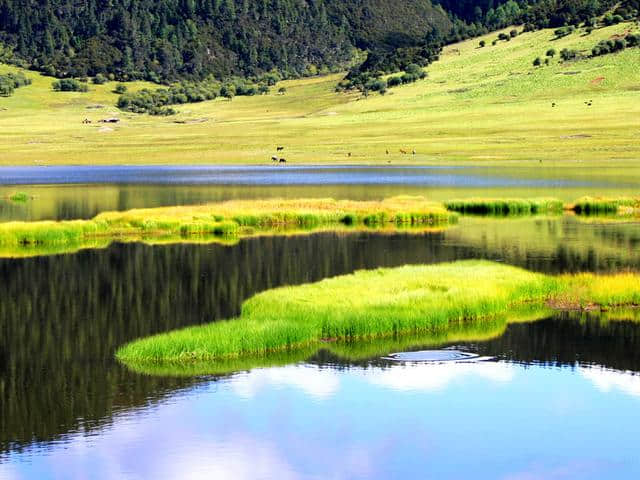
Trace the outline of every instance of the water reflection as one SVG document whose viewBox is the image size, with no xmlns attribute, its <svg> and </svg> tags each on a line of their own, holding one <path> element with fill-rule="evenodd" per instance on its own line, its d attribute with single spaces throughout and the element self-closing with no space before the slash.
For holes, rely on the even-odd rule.
<svg viewBox="0 0 640 480">
<path fill-rule="evenodd" d="M 76 432 L 100 432 L 100 437 L 125 422 L 147 422 L 158 402 L 171 402 L 184 396 L 220 385 L 201 378 L 152 377 L 131 373 L 113 361 L 114 349 L 127 341 L 158 332 L 236 315 L 242 301 L 255 293 L 281 285 L 309 282 L 359 269 L 485 257 L 545 271 L 607 270 L 627 267 L 640 269 L 640 252 L 633 247 L 640 237 L 638 225 L 593 226 L 570 219 L 524 219 L 513 229 L 498 221 L 465 223 L 449 231 L 424 235 L 363 233 L 348 235 L 325 233 L 310 236 L 253 238 L 231 247 L 216 245 L 177 245 L 152 247 L 138 244 L 115 245 L 103 250 L 88 250 L 72 255 L 0 260 L 0 451 L 32 453 L 34 448 L 55 449 L 55 444 L 70 435 L 78 443 Z M 608 322 L 604 319 L 563 318 L 560 324 L 554 320 L 511 325 L 502 336 L 483 343 L 462 346 L 508 361 L 557 365 L 594 364 L 622 371 L 640 371 L 640 335 L 635 318 Z M 333 353 L 310 353 L 310 362 L 335 373 L 356 366 L 379 368 L 387 364 L 369 361 L 364 349 L 351 358 L 334 349 Z M 307 391 L 330 398 L 336 390 L 322 375 L 308 380 Z M 301 377 L 317 376 L 302 369 Z M 142 409 L 140 415 L 126 413 Z M 397 351 L 397 345 L 384 353 Z M 250 388 L 243 398 L 248 401 Z M 83 442 L 99 441 L 92 437 Z"/>
<path fill-rule="evenodd" d="M 565 478 L 632 478 L 640 472 L 635 439 L 638 426 L 635 413 L 640 405 L 640 398 L 621 391 L 605 391 L 581 370 L 486 362 L 474 364 L 423 365 L 337 369 L 308 365 L 260 369 L 202 383 L 199 387 L 174 396 L 141 412 L 115 417 L 113 423 L 97 435 L 73 434 L 39 454 L 11 454 L 0 468 L 2 478 L 150 478 L 164 479 L 183 478 L 288 479 L 325 478 L 349 479 L 420 478 Z"/>
<path fill-rule="evenodd" d="M 517 197 L 550 196 L 566 201 L 572 201 L 584 195 L 636 195 L 640 184 L 640 168 L 600 168 L 594 173 L 593 169 L 577 168 L 546 169 L 522 167 L 287 167 L 248 167 L 32 167 L 0 168 L 0 221 L 17 220 L 66 219 L 90 218 L 103 211 L 123 210 L 146 207 L 195 204 L 229 199 L 326 197 L 358 200 L 379 199 L 396 195 L 421 195 L 434 200 L 444 200 L 463 197 Z M 18 191 L 24 191 L 34 198 L 24 203 L 14 203 L 5 198 Z"/>
</svg>

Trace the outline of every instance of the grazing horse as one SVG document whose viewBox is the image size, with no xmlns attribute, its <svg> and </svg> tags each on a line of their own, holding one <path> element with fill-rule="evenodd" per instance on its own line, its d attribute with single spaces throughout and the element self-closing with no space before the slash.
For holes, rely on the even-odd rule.
<svg viewBox="0 0 640 480">
<path fill-rule="evenodd" d="M 272 162 L 278 162 L 279 158 L 276 156 L 272 156 L 271 158 Z"/>
<path fill-rule="evenodd" d="M 402 154 L 407 154 L 407 151 L 402 149 L 399 149 L 399 152 Z"/>
<path fill-rule="evenodd" d="M 416 153 L 415 149 L 413 150 L 412 151 L 412 155 L 416 155 Z"/>
<path fill-rule="evenodd" d="M 286 163 L 286 159 L 284 158 L 280 158 L 279 161 L 279 163 Z"/>
<path fill-rule="evenodd" d="M 282 146 L 277 146 L 277 151 L 279 152 L 284 150 L 284 147 Z"/>
</svg>

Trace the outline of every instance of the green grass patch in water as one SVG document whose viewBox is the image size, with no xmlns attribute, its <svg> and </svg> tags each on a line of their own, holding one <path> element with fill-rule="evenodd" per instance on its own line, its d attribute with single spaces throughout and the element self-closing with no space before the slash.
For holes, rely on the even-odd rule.
<svg viewBox="0 0 640 480">
<path fill-rule="evenodd" d="M 539 303 L 560 289 L 555 278 L 512 267 L 483 261 L 467 261 L 433 266 L 407 266 L 398 268 L 363 271 L 302 286 L 277 288 L 257 295 L 244 303 L 240 318 L 181 330 L 148 338 L 125 346 L 118 353 L 118 358 L 127 361 L 187 361 L 256 356 L 339 341 L 347 342 L 408 334 L 445 332 L 466 322 L 499 316 L 516 304 L 535 301 Z"/>
<path fill-rule="evenodd" d="M 624 214 L 631 214 L 640 212 L 640 198 L 626 197 L 606 198 L 608 197 L 582 197 L 569 207 L 572 210 L 581 215 L 601 215 Z"/>
<path fill-rule="evenodd" d="M 104 212 L 90 220 L 22 222 L 8 222 L 0 224 L 0 256 L 5 252 L 11 252 L 18 256 L 28 250 L 36 251 L 46 247 L 67 245 L 70 250 L 81 248 L 84 243 L 93 244 L 95 238 L 118 240 L 143 239 L 147 241 L 171 238 L 175 241 L 183 241 L 207 236 L 228 239 L 275 232 L 309 232 L 327 228 L 364 227 L 380 229 L 407 227 L 423 229 L 442 227 L 455 223 L 457 219 L 456 213 L 448 212 L 440 203 L 428 201 L 422 197 L 395 197 L 379 201 L 357 201 L 322 199 L 232 201 L 202 205 L 129 210 L 124 212 Z"/>
<path fill-rule="evenodd" d="M 487 198 L 470 198 L 468 199 L 456 199 L 444 202 L 445 207 L 449 210 L 466 214 L 491 215 L 522 215 L 539 214 L 562 213 L 563 209 L 563 201 L 552 198 L 513 198 L 509 199 Z"/>
<path fill-rule="evenodd" d="M 439 341 L 469 332 L 474 336 L 485 330 L 498 330 L 509 321 L 517 320 L 523 309 L 538 311 L 545 308 L 567 309 L 604 308 L 640 304 L 640 275 L 633 273 L 610 275 L 581 274 L 577 275 L 550 276 L 488 261 L 461 261 L 446 264 L 410 266 L 362 271 L 306 285 L 279 288 L 261 293 L 246 301 L 238 318 L 179 330 L 136 341 L 122 347 L 117 353 L 117 358 L 139 370 L 150 368 L 172 368 L 166 365 L 196 363 L 217 371 L 228 368 L 239 360 L 244 365 L 275 354 L 313 350 L 327 348 L 344 357 L 350 351 L 361 357 L 372 353 L 367 343 L 391 338 L 395 344 L 402 336 L 421 335 Z"/>
<path fill-rule="evenodd" d="M 9 200 L 16 203 L 24 203 L 28 201 L 29 200 L 29 196 L 27 193 L 23 192 L 17 192 L 9 196 Z"/>
</svg>

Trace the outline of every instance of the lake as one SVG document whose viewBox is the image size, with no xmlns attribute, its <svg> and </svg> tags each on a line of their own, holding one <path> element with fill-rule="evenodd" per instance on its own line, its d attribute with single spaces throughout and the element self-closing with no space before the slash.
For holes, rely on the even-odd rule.
<svg viewBox="0 0 640 480">
<path fill-rule="evenodd" d="M 16 220 L 69 219 L 90 218 L 103 211 L 124 210 L 134 208 L 193 204 L 231 199 L 284 197 L 289 198 L 327 197 L 358 200 L 379 199 L 396 195 L 421 195 L 436 200 L 478 196 L 517 197 L 530 196 L 553 196 L 565 201 L 572 201 L 586 194 L 619 196 L 636 194 L 640 188 L 640 167 L 587 169 L 580 167 L 550 168 L 453 166 L 449 167 L 307 166 L 104 166 L 0 167 L 0 221 Z M 5 198 L 18 191 L 23 191 L 34 198 L 28 202 L 20 205 Z"/>
<path fill-rule="evenodd" d="M 147 245 L 138 243 L 112 245 L 71 254 L 0 260 L 0 479 L 223 478 L 508 478 L 638 478 L 640 471 L 636 437 L 640 427 L 640 311 L 593 313 L 561 313 L 500 328 L 488 327 L 481 337 L 441 344 L 423 338 L 405 339 L 397 345 L 412 350 L 458 349 L 481 358 L 463 362 L 400 362 L 382 358 L 400 350 L 386 342 L 384 354 L 341 355 L 324 349 L 270 367 L 212 375 L 141 375 L 115 362 L 113 352 L 124 343 L 150 334 L 232 317 L 245 299 L 269 288 L 310 282 L 366 268 L 484 258 L 547 273 L 640 270 L 640 223 L 596 222 L 569 215 L 508 218 L 462 217 L 458 225 L 442 231 L 426 233 L 329 233 L 248 238 L 234 245 L 204 244 Z M 3 214 L 23 218 L 62 218 L 83 211 L 89 216 L 103 209 L 148 205 L 229 198 L 276 195 L 278 186 L 258 185 L 93 185 L 21 186 L 24 191 L 53 192 Z M 359 197 L 414 192 L 414 187 L 403 183 L 384 185 L 284 185 L 296 197 L 301 192 Z M 500 196 L 504 192 L 537 191 L 535 185 L 471 187 Z M 466 187 L 452 184 L 442 189 L 468 195 Z M 95 200 L 109 188 L 115 193 L 106 202 Z M 596 186 L 574 186 L 578 197 Z M 543 184 L 544 193 L 557 188 Z"/>
</svg>

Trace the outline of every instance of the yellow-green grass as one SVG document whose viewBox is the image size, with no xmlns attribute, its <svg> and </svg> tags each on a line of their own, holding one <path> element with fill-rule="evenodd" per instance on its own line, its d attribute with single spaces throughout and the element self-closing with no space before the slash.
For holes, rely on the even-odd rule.
<svg viewBox="0 0 640 480">
<path fill-rule="evenodd" d="M 302 286 L 277 288 L 260 294 L 244 302 L 240 318 L 181 330 L 144 339 L 125 346 L 118 353 L 118 358 L 125 361 L 189 361 L 264 355 L 274 352 L 320 345 L 324 342 L 349 341 L 422 333 L 432 334 L 444 333 L 462 323 L 501 315 L 516 304 L 544 299 L 560 289 L 554 278 L 508 266 L 482 261 L 466 261 L 432 266 L 407 266 L 398 268 L 363 271 Z"/>
<path fill-rule="evenodd" d="M 614 214 L 631 215 L 640 211 L 640 197 L 582 197 L 573 204 L 567 207 L 578 213 L 587 215 L 594 214 Z"/>
<path fill-rule="evenodd" d="M 445 264 L 362 271 L 301 286 L 279 288 L 259 294 L 245 302 L 238 318 L 187 328 L 142 339 L 123 346 L 116 354 L 120 360 L 144 369 L 144 364 L 164 363 L 228 361 L 232 359 L 254 358 L 301 349 L 318 348 L 328 343 L 351 342 L 419 334 L 440 337 L 486 320 L 499 319 L 504 323 L 523 309 L 534 310 L 545 307 L 566 309 L 640 305 L 640 275 L 633 273 L 609 275 L 580 274 L 555 277 L 486 261 L 462 261 Z"/>
<path fill-rule="evenodd" d="M 633 272 L 624 272 L 610 275 L 599 275 L 591 273 L 583 273 L 572 275 L 563 275 L 558 278 L 563 285 L 563 292 L 549 300 L 549 305 L 556 308 L 567 309 L 605 309 L 630 305 L 635 306 L 640 305 L 640 274 Z"/>
<path fill-rule="evenodd" d="M 509 216 L 547 214 L 558 214 L 564 211 L 572 211 L 579 215 L 608 215 L 615 214 L 625 217 L 632 216 L 640 211 L 640 197 L 593 197 L 585 196 L 573 202 L 564 204 L 561 200 L 554 198 L 486 198 L 473 197 L 460 199 L 446 200 L 442 203 L 448 210 L 466 214 Z"/>
<path fill-rule="evenodd" d="M 465 213 L 488 215 L 511 215 L 542 214 L 561 213 L 563 210 L 563 201 L 552 198 L 524 198 L 520 199 L 512 198 L 501 199 L 493 198 L 469 198 L 467 199 L 456 199 L 443 202 L 445 206 L 448 210 Z"/>
<path fill-rule="evenodd" d="M 104 212 L 89 220 L 16 222 L 0 222 L 0 257 L 23 257 L 76 251 L 85 248 L 107 247 L 114 240 L 125 242 L 140 241 L 148 243 L 205 242 L 234 243 L 237 239 L 257 235 L 288 235 L 324 231 L 350 231 L 375 228 L 379 232 L 393 232 L 410 227 L 414 233 L 443 229 L 457 222 L 457 212 L 476 214 L 511 216 L 534 214 L 554 215 L 562 213 L 563 205 L 560 200 L 545 198 L 518 199 L 480 198 L 446 201 L 442 203 L 430 201 L 420 196 L 397 196 L 378 201 L 359 201 L 326 199 L 290 199 L 238 200 L 190 206 L 161 207 L 114 212 Z M 638 199 L 622 197 L 606 199 L 582 199 L 574 203 L 564 205 L 564 210 L 573 210 L 580 214 L 595 213 L 609 213 L 600 204 L 617 206 L 618 218 L 625 221 L 633 220 L 638 212 Z M 595 205 L 599 207 L 582 207 L 577 205 Z"/>
<path fill-rule="evenodd" d="M 349 342 L 322 342 L 321 344 L 275 352 L 265 355 L 193 360 L 174 362 L 127 361 L 127 367 L 139 373 L 154 375 L 177 376 L 212 375 L 223 374 L 256 368 L 280 366 L 305 361 L 321 350 L 326 351 L 344 361 L 356 362 L 381 357 L 390 353 L 418 348 L 435 348 L 444 344 L 468 341 L 480 341 L 495 338 L 504 333 L 507 323 L 501 316 L 473 321 L 461 322 L 444 331 L 438 331 L 389 337 L 363 339 Z M 548 310 L 537 310 L 535 315 L 526 317 L 530 322 L 544 317 Z"/>
<path fill-rule="evenodd" d="M 354 93 L 336 93 L 334 89 L 342 74 L 281 82 L 269 95 L 181 105 L 179 116 L 163 118 L 117 112 L 113 81 L 104 85 L 90 85 L 89 93 L 61 93 L 50 90 L 51 79 L 29 71 L 34 84 L 17 90 L 12 97 L 0 99 L 0 164 L 106 164 L 269 163 L 277 145 L 285 146 L 284 155 L 290 163 L 343 163 L 442 164 L 466 162 L 470 164 L 530 164 L 539 166 L 586 165 L 627 167 L 640 158 L 640 143 L 637 136 L 640 114 L 640 48 L 630 48 L 616 54 L 561 63 L 556 56 L 549 66 L 534 68 L 531 61 L 551 48 L 588 51 L 599 41 L 638 27 L 628 22 L 583 34 L 582 30 L 557 40 L 551 29 L 525 33 L 509 41 L 490 46 L 499 32 L 446 47 L 440 60 L 428 67 L 428 79 L 390 90 L 386 96 L 372 95 L 365 99 Z M 94 122 L 116 114 L 123 120 L 118 125 L 105 126 Z M 129 91 L 155 86 L 142 83 L 128 83 Z M 287 95 L 275 94 L 280 86 L 287 87 Z M 10 66 L 0 66 L 0 73 L 16 69 Z M 416 155 L 398 153 L 400 149 L 416 151 Z M 489 45 L 478 49 L 478 42 L 484 39 Z M 84 117 L 94 121 L 89 126 L 82 123 Z M 101 109 L 86 108 L 97 104 L 105 106 Z"/>
<path fill-rule="evenodd" d="M 177 241 L 205 236 L 219 237 L 228 239 L 272 232 L 280 233 L 287 232 L 313 231 L 324 228 L 369 227 L 383 230 L 390 228 L 416 227 L 422 230 L 455 223 L 457 214 L 448 211 L 440 204 L 418 197 L 403 196 L 377 201 L 357 201 L 325 199 L 272 200 L 240 200 L 192 206 L 166 207 L 102 213 L 90 220 L 21 222 L 0 223 L 0 255 L 5 251 L 11 252 L 54 247 L 68 248 L 72 250 L 80 248 L 86 243 L 93 245 L 96 239 L 135 239 Z"/>
</svg>

